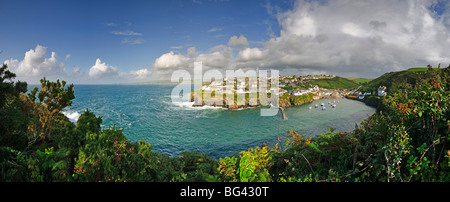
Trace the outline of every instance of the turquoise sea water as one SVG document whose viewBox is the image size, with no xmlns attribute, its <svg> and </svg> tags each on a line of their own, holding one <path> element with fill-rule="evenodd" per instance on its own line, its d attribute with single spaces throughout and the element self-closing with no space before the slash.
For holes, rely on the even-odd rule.
<svg viewBox="0 0 450 202">
<path fill-rule="evenodd" d="M 288 120 L 283 120 L 280 112 L 277 116 L 267 117 L 260 116 L 260 107 L 252 108 L 234 111 L 218 108 L 192 108 L 189 103 L 172 103 L 170 95 L 175 85 L 76 85 L 74 89 L 76 98 L 71 106 L 66 108 L 64 114 L 75 121 L 86 108 L 103 118 L 102 128 L 115 124 L 124 129 L 124 134 L 132 141 L 138 141 L 142 139 L 152 144 L 154 150 L 159 153 L 164 153 L 174 156 L 179 155 L 180 151 L 191 150 L 203 152 L 214 158 L 224 157 L 256 146 L 260 146 L 265 142 L 273 147 L 278 141 L 278 136 L 283 142 L 287 137 L 286 130 L 295 130 L 306 136 L 312 136 L 326 132 L 328 128 L 332 127 L 339 131 L 348 131 L 354 129 L 355 124 L 359 124 L 361 120 L 374 113 L 375 109 L 357 101 L 344 99 L 322 100 L 300 106 L 289 107 L 285 110 Z M 327 103 L 335 101 L 338 106 L 334 109 Z M 319 105 L 324 103 L 327 109 L 323 111 Z M 318 104 L 320 108 L 314 108 L 314 104 Z"/>
</svg>

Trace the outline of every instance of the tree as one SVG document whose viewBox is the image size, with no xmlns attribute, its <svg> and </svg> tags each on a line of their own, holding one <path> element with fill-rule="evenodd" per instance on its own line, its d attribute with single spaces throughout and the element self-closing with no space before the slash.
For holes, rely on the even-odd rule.
<svg viewBox="0 0 450 202">
<path fill-rule="evenodd" d="M 100 116 L 98 117 L 92 112 L 87 109 L 86 110 L 79 118 L 77 122 L 77 129 L 81 131 L 83 134 L 87 134 L 89 132 L 93 133 L 98 134 L 100 133 L 101 129 L 102 118 Z"/>
<path fill-rule="evenodd" d="M 75 99 L 73 87 L 75 86 L 73 84 L 69 85 L 66 90 L 65 88 L 66 82 L 57 80 L 57 82 L 51 82 L 44 77 L 44 78 L 40 80 L 42 90 L 41 88 L 38 95 L 39 103 L 44 103 L 49 111 L 52 113 L 59 112 L 67 106 L 69 106 L 72 104 L 72 100 Z M 36 101 L 36 95 L 39 89 L 36 86 L 29 95 L 29 97 L 32 101 Z"/>
</svg>

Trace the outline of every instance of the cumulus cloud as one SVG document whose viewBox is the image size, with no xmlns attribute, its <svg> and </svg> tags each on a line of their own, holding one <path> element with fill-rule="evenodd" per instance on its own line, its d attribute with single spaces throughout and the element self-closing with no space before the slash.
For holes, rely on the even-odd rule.
<svg viewBox="0 0 450 202">
<path fill-rule="evenodd" d="M 152 72 L 154 72 L 153 76 L 157 78 L 157 77 L 170 75 L 172 72 L 178 69 L 183 69 L 187 68 L 190 64 L 192 60 L 188 57 L 180 54 L 176 54 L 172 51 L 170 52 L 162 55 L 158 58 L 155 61 L 151 67 L 152 68 Z"/>
<path fill-rule="evenodd" d="M 450 12 L 450 2 L 445 4 L 438 13 L 434 8 L 442 1 L 427 1 L 423 0 L 411 1 L 404 1 L 372 0 L 364 1 L 342 0 L 318 1 L 297 0 L 293 7 L 285 11 L 270 9 L 271 14 L 276 16 L 280 29 L 280 33 L 272 33 L 269 40 L 263 42 L 261 47 L 250 47 L 247 38 L 243 35 L 230 37 L 227 46 L 221 45 L 216 46 L 205 52 L 190 50 L 187 55 L 168 53 L 161 55 L 152 66 L 152 72 L 159 75 L 168 75 L 178 68 L 187 69 L 192 68 L 194 62 L 203 62 L 204 69 L 214 68 L 222 71 L 229 68 L 238 69 L 258 68 L 263 69 L 280 69 L 281 73 L 312 74 L 335 74 L 347 77 L 363 77 L 374 78 L 386 72 L 395 71 L 417 66 L 425 66 L 429 63 L 436 67 L 439 62 L 446 65 L 450 62 Z M 238 52 L 234 58 L 232 48 L 239 48 Z"/>
<path fill-rule="evenodd" d="M 132 77 L 133 78 L 140 79 L 138 80 L 148 79 L 151 74 L 151 71 L 147 69 L 140 69 L 135 71 L 133 70 L 129 72 L 131 73 L 129 73 Z"/>
<path fill-rule="evenodd" d="M 64 63 L 58 63 L 57 56 L 56 52 L 51 52 L 51 56 L 48 58 L 46 58 L 47 48 L 38 44 L 35 49 L 31 49 L 25 53 L 24 59 L 20 61 L 16 59 L 5 60 L 4 63 L 8 65 L 9 69 L 13 72 L 16 73 L 17 77 L 38 77 L 58 75 L 66 75 L 64 67 Z"/>
<path fill-rule="evenodd" d="M 228 46 L 237 47 L 242 48 L 248 46 L 249 44 L 246 37 L 243 35 L 238 36 L 240 37 L 234 36 L 230 37 L 229 41 L 228 42 Z"/>
<path fill-rule="evenodd" d="M 91 67 L 89 71 L 89 77 L 92 78 L 110 77 L 113 76 L 118 75 L 118 69 L 115 67 L 104 63 L 103 64 L 99 58 L 97 58 L 94 66 Z"/>
<path fill-rule="evenodd" d="M 447 54 L 450 50 L 449 28 L 443 24 L 443 20 L 429 9 L 433 5 L 427 1 L 351 1 L 338 0 L 322 2 L 297 1 L 293 9 L 278 14 L 277 18 L 281 27 L 280 35 L 267 41 L 262 49 L 248 48 L 240 51 L 236 59 L 238 67 L 257 65 L 260 67 L 284 69 L 297 69 L 303 72 L 315 72 L 319 71 L 346 76 L 358 76 L 375 77 L 387 71 L 398 70 L 414 66 L 424 66 L 429 63 L 433 64 L 450 62 L 450 56 Z"/>
<path fill-rule="evenodd" d="M 194 62 L 202 62 L 202 69 L 205 71 L 209 69 L 215 69 L 224 70 L 231 67 L 230 63 L 233 61 L 233 56 L 231 47 L 226 46 L 222 45 L 218 45 L 203 53 L 198 53 L 194 47 L 188 48 L 188 55 L 177 54 L 172 51 L 164 54 L 157 58 L 151 67 L 152 71 L 152 77 L 156 79 L 165 79 L 170 78 L 171 74 L 176 70 L 180 70 L 181 69 L 186 70 L 191 73 L 193 73 L 193 68 Z"/>
<path fill-rule="evenodd" d="M 229 47 L 221 45 L 219 45 L 210 49 L 210 51 L 206 53 L 200 54 L 195 58 L 196 63 L 197 62 L 202 62 L 203 64 L 203 69 L 206 70 L 211 68 L 218 69 L 226 69 L 229 65 L 233 58 L 232 51 L 233 50 Z"/>
<path fill-rule="evenodd" d="M 191 47 L 187 49 L 188 56 L 193 57 L 197 55 L 196 48 L 195 47 Z"/>
</svg>

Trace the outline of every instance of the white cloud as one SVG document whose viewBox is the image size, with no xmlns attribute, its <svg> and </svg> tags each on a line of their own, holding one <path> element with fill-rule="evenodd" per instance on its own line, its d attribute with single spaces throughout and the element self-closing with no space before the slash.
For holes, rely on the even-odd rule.
<svg viewBox="0 0 450 202">
<path fill-rule="evenodd" d="M 111 33 L 115 35 L 130 36 L 143 36 L 143 34 L 141 33 L 135 32 L 130 30 L 127 30 L 123 31 L 112 31 Z"/>
<path fill-rule="evenodd" d="M 71 56 L 71 54 L 67 54 L 65 57 L 65 61 L 67 61 Z"/>
<path fill-rule="evenodd" d="M 195 47 L 191 47 L 187 49 L 187 52 L 189 57 L 193 57 L 197 55 L 196 48 Z"/>
<path fill-rule="evenodd" d="M 80 74 L 81 72 L 81 67 L 77 66 L 76 65 L 73 69 L 73 73 L 76 74 Z"/>
<path fill-rule="evenodd" d="M 214 68 L 214 69 L 225 70 L 226 68 L 230 68 L 230 64 L 233 60 L 232 50 L 230 47 L 222 45 L 218 45 L 203 53 L 198 53 L 194 47 L 189 47 L 187 55 L 176 54 L 172 51 L 164 54 L 159 57 L 155 61 L 151 66 L 152 71 L 152 77 L 156 79 L 166 79 L 170 78 L 171 74 L 176 70 L 182 69 L 187 71 L 193 73 L 193 66 L 194 62 L 202 62 L 203 71 Z"/>
<path fill-rule="evenodd" d="M 109 27 L 116 27 L 119 25 L 117 23 L 111 22 L 102 23 L 106 26 Z"/>
<path fill-rule="evenodd" d="M 196 62 L 202 62 L 203 64 L 203 69 L 206 70 L 211 68 L 220 69 L 226 69 L 230 64 L 233 59 L 232 50 L 231 48 L 226 46 L 220 45 L 219 45 L 212 48 L 211 49 L 208 53 L 199 54 L 195 59 Z"/>
<path fill-rule="evenodd" d="M 140 80 L 147 79 L 148 79 L 151 74 L 151 71 L 147 69 L 141 69 L 134 71 L 135 70 L 130 71 L 130 75 L 135 78 Z"/>
<path fill-rule="evenodd" d="M 230 37 L 230 38 L 228 42 L 228 46 L 236 47 L 240 47 L 240 48 L 248 46 L 249 44 L 246 37 L 243 35 L 238 36 L 240 37 L 234 36 Z"/>
<path fill-rule="evenodd" d="M 177 68 L 181 67 L 190 59 L 182 55 L 176 54 L 172 51 L 171 52 L 164 54 L 155 60 L 155 63 L 153 64 L 154 68 L 164 69 L 171 68 Z"/>
<path fill-rule="evenodd" d="M 110 77 L 115 76 L 118 74 L 118 70 L 116 67 L 108 65 L 109 64 L 104 63 L 103 64 L 99 58 L 97 58 L 94 66 L 91 67 L 89 71 L 89 77 L 92 78 Z"/>
<path fill-rule="evenodd" d="M 141 38 L 134 38 L 126 37 L 122 40 L 122 44 L 129 44 L 133 45 L 137 44 L 141 44 L 145 42 L 145 40 Z"/>
<path fill-rule="evenodd" d="M 57 56 L 56 52 L 51 52 L 51 56 L 48 58 L 46 58 L 47 47 L 42 46 L 38 44 L 35 49 L 31 49 L 25 53 L 24 59 L 20 61 L 16 59 L 5 60 L 4 63 L 8 65 L 10 71 L 16 73 L 17 77 L 38 77 L 58 75 L 66 75 L 63 62 L 58 64 Z"/>
<path fill-rule="evenodd" d="M 163 78 L 169 76 L 174 71 L 178 69 L 186 69 L 190 64 L 192 60 L 188 57 L 180 54 L 176 54 L 172 51 L 164 54 L 157 58 L 151 67 L 153 73 L 155 73 L 151 75 L 156 78 Z"/>
<path fill-rule="evenodd" d="M 210 29 L 206 32 L 217 32 L 223 30 L 223 28 L 218 27 L 214 27 Z"/>
</svg>

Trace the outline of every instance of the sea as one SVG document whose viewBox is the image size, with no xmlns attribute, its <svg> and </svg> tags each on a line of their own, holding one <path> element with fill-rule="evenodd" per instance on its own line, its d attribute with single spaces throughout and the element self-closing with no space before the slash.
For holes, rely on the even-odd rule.
<svg viewBox="0 0 450 202">
<path fill-rule="evenodd" d="M 103 118 L 102 128 L 107 128 L 114 125 L 123 129 L 123 132 L 130 141 L 135 142 L 142 139 L 151 144 L 154 151 L 172 156 L 179 156 L 182 151 L 196 151 L 208 154 L 212 158 L 217 159 L 244 151 L 257 146 L 267 145 L 273 147 L 278 143 L 284 144 L 285 140 L 289 137 L 288 130 L 294 130 L 306 137 L 310 137 L 325 133 L 329 128 L 333 128 L 337 131 L 350 131 L 354 129 L 356 124 L 360 124 L 362 119 L 366 119 L 375 112 L 374 108 L 358 101 L 346 99 L 323 99 L 299 106 L 294 106 L 284 109 L 288 120 L 283 120 L 281 112 L 274 116 L 260 116 L 261 107 L 248 108 L 234 111 L 216 107 L 192 107 L 192 102 L 172 102 L 171 95 L 175 85 L 75 85 L 75 98 L 71 106 L 66 107 L 63 112 L 72 122 L 76 122 L 81 114 L 88 109 Z M 336 108 L 330 107 L 329 102 L 336 104 Z M 321 103 L 327 108 L 322 111 Z M 30 90 L 36 86 L 29 86 Z M 317 103 L 318 108 L 314 108 Z"/>
</svg>

